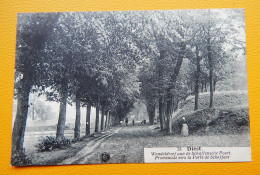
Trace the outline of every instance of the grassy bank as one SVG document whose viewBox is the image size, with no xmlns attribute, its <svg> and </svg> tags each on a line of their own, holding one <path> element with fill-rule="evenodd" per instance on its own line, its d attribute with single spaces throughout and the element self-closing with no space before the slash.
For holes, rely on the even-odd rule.
<svg viewBox="0 0 260 175">
<path fill-rule="evenodd" d="M 194 106 L 194 96 L 188 97 L 186 101 L 183 102 L 173 116 L 172 121 L 172 128 L 174 134 L 179 134 L 181 131 L 182 123 L 181 125 L 182 117 L 185 117 L 189 128 L 190 134 L 222 134 L 245 133 L 249 133 L 249 117 L 248 100 L 247 91 L 225 91 L 223 92 L 215 92 L 214 103 L 214 108 L 208 108 L 209 104 L 209 93 L 202 93 L 199 97 L 199 109 L 195 111 L 193 110 Z"/>
</svg>

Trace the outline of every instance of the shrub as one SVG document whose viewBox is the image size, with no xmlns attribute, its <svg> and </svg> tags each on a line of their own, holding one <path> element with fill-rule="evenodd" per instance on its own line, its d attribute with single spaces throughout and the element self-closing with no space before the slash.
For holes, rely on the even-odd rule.
<svg viewBox="0 0 260 175">
<path fill-rule="evenodd" d="M 214 120 L 213 120 L 209 123 L 210 129 L 211 132 L 218 133 L 230 133 L 232 134 L 239 133 L 247 131 L 249 131 L 249 117 L 248 108 L 232 109 L 233 108 L 229 109 L 221 110 L 222 114 L 220 112 L 220 115 Z M 224 114 L 223 112 L 224 110 Z"/>
<path fill-rule="evenodd" d="M 29 157 L 25 155 L 24 151 L 19 151 L 17 152 L 13 154 L 12 153 L 11 160 L 11 164 L 14 166 L 23 166 L 32 165 L 32 159 Z"/>
<path fill-rule="evenodd" d="M 249 115 L 248 106 L 238 106 L 236 107 L 231 107 L 233 108 L 228 107 L 222 108 L 210 108 L 199 110 L 184 114 L 183 115 L 186 119 L 189 129 L 189 133 L 192 134 L 207 134 L 205 133 L 221 134 L 225 133 L 226 134 L 234 134 L 238 133 L 249 132 Z M 182 116 L 180 115 L 175 118 L 172 119 L 172 129 L 174 134 L 180 134 L 182 126 Z"/>
<path fill-rule="evenodd" d="M 182 117 L 185 117 L 189 128 L 189 133 L 192 134 L 197 132 L 197 131 L 205 129 L 207 125 L 208 120 L 210 120 L 215 117 L 215 113 L 217 113 L 217 110 L 213 108 L 206 108 L 208 109 L 204 109 L 190 112 L 191 113 L 187 113 L 182 116 L 180 115 L 172 120 L 172 129 L 174 134 L 179 134 L 181 133 L 182 123 Z"/>
<path fill-rule="evenodd" d="M 38 149 L 39 152 L 50 151 L 57 148 L 62 148 L 67 147 L 71 145 L 71 143 L 70 139 L 68 139 L 64 137 L 60 139 L 56 139 L 55 137 L 51 136 L 47 136 L 44 138 L 39 140 L 40 143 L 39 143 L 35 145 Z"/>
</svg>

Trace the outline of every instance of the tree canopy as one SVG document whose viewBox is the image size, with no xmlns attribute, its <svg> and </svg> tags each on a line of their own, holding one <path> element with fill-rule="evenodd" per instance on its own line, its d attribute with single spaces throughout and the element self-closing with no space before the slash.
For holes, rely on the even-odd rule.
<svg viewBox="0 0 260 175">
<path fill-rule="evenodd" d="M 110 114 L 114 119 L 119 121 L 124 119 L 136 100 L 142 98 L 147 107 L 151 125 L 155 117 L 155 109 L 159 108 L 161 130 L 165 129 L 167 133 L 171 133 L 171 115 L 178 108 L 178 104 L 189 95 L 196 94 L 194 111 L 198 109 L 198 98 L 199 90 L 204 91 L 210 91 L 210 108 L 213 104 L 213 94 L 217 87 L 217 83 L 223 82 L 227 79 L 237 77 L 239 71 L 230 71 L 230 69 L 239 67 L 244 60 L 245 38 L 235 36 L 240 36 L 244 34 L 243 14 L 236 10 L 184 10 L 180 11 L 97 12 L 39 13 L 22 14 L 18 15 L 15 78 L 15 90 L 18 101 L 17 114 L 13 132 L 13 151 L 22 150 L 23 139 L 28 110 L 28 95 L 35 91 L 42 91 L 50 100 L 54 100 L 60 103 L 59 118 L 56 137 L 61 139 L 64 135 L 67 103 L 77 103 L 76 126 L 75 132 L 79 132 L 80 116 L 79 108 L 85 106 L 95 106 L 97 110 L 96 126 L 99 126 L 99 111 L 102 111 L 101 128 L 103 130 L 104 114 Z M 225 84 L 229 90 L 233 88 L 232 84 Z M 80 137 L 76 133 L 74 137 Z"/>
</svg>

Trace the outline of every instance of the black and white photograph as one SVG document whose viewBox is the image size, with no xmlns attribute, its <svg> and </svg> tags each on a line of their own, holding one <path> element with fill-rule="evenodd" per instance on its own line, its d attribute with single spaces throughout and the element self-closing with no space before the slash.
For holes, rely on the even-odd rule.
<svg viewBox="0 0 260 175">
<path fill-rule="evenodd" d="M 12 145 L 11 166 L 17 166 L 89 164 L 199 162 L 222 162 L 251 161 L 251 153 L 246 54 L 246 42 L 244 9 L 202 9 L 200 10 L 176 10 L 65 12 L 31 13 L 17 13 L 17 24 L 14 87 L 12 129 Z"/>
</svg>

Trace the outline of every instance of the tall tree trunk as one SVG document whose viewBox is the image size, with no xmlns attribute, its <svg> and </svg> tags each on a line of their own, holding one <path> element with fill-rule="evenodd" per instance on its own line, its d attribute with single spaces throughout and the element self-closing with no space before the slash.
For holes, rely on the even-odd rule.
<svg viewBox="0 0 260 175">
<path fill-rule="evenodd" d="M 169 94 L 168 96 L 167 103 L 166 118 L 167 118 L 166 129 L 166 133 L 172 133 L 171 120 L 171 116 L 173 112 L 173 108 L 174 106 L 173 102 L 173 98 L 172 94 Z M 170 93 L 170 89 L 169 88 L 168 93 Z"/>
<path fill-rule="evenodd" d="M 110 128 L 112 124 L 112 115 L 113 114 L 109 113 L 108 124 L 108 128 Z"/>
<path fill-rule="evenodd" d="M 202 80 L 201 85 L 201 93 L 203 93 L 204 86 L 204 82 Z"/>
<path fill-rule="evenodd" d="M 164 111 L 163 107 L 164 103 L 163 99 L 164 94 L 164 90 L 162 89 L 163 85 L 163 73 L 164 75 L 163 68 L 162 63 L 161 63 L 164 58 L 166 51 L 164 50 L 160 50 L 160 54 L 159 59 L 157 63 L 158 77 L 158 83 L 159 87 L 161 87 L 158 92 L 159 96 L 159 111 L 160 127 L 161 131 L 164 130 Z"/>
<path fill-rule="evenodd" d="M 101 128 L 100 128 L 102 132 L 104 129 L 104 115 L 105 111 L 104 110 L 104 106 L 102 106 L 102 109 L 101 114 L 102 112 L 101 117 Z"/>
<path fill-rule="evenodd" d="M 108 116 L 108 111 L 105 112 L 106 114 L 104 118 L 104 130 L 108 129 L 107 128 L 107 124 Z"/>
<path fill-rule="evenodd" d="M 80 97 L 78 93 L 76 95 L 76 116 L 75 125 L 74 138 L 80 138 L 80 123 L 81 125 L 80 120 L 81 116 L 80 111 Z"/>
<path fill-rule="evenodd" d="M 163 116 L 163 101 L 161 96 L 159 99 L 159 112 L 160 126 L 161 131 L 164 129 L 163 124 L 164 123 Z"/>
<path fill-rule="evenodd" d="M 208 19 L 209 17 L 208 26 L 208 31 L 207 46 L 208 55 L 209 67 L 209 75 L 210 91 L 210 103 L 209 107 L 212 108 L 213 106 L 214 91 L 213 86 L 213 63 L 211 49 L 211 42 L 210 27 L 211 29 L 210 22 L 210 10 L 208 10 Z"/>
<path fill-rule="evenodd" d="M 152 126 L 154 124 L 155 112 L 155 104 L 148 104 L 147 110 L 149 117 L 149 122 Z"/>
<path fill-rule="evenodd" d="M 63 79 L 61 89 L 62 87 L 61 92 L 61 97 L 60 106 L 59 117 L 58 122 L 56 135 L 56 139 L 60 139 L 64 137 L 65 124 L 66 120 L 66 109 L 67 105 L 68 89 L 68 81 L 67 79 Z"/>
<path fill-rule="evenodd" d="M 109 110 L 108 110 L 106 115 L 105 128 L 106 130 L 108 128 L 109 124 Z"/>
<path fill-rule="evenodd" d="M 87 103 L 87 107 L 86 120 L 86 135 L 89 135 L 90 133 L 90 123 L 91 109 L 91 104 L 89 103 Z"/>
<path fill-rule="evenodd" d="M 210 108 L 213 107 L 213 103 L 214 93 L 213 80 L 212 71 L 213 73 L 212 68 L 210 68 L 209 78 L 210 80 L 210 105 L 209 106 Z"/>
<path fill-rule="evenodd" d="M 207 92 L 207 77 L 205 75 L 204 87 L 204 91 Z"/>
<path fill-rule="evenodd" d="M 195 86 L 195 100 L 194 111 L 198 109 L 199 92 L 199 87 L 200 71 L 200 63 L 201 57 L 200 59 L 198 47 L 196 44 L 196 71 L 195 75 L 196 73 L 195 77 L 196 75 Z"/>
<path fill-rule="evenodd" d="M 99 130 L 99 103 L 97 103 L 96 108 L 96 115 L 95 128 L 95 132 L 98 132 Z"/>
<path fill-rule="evenodd" d="M 194 111 L 198 109 L 198 105 L 199 93 L 199 83 L 197 79 L 196 78 L 195 87 L 195 98 Z"/>
<path fill-rule="evenodd" d="M 167 104 L 164 99 L 162 110 L 163 126 L 164 130 L 166 129 L 167 125 L 167 117 L 166 116 Z"/>
<path fill-rule="evenodd" d="M 176 65 L 174 69 L 173 74 L 171 76 L 171 81 L 172 85 L 167 89 L 167 98 L 166 96 L 167 102 L 166 116 L 167 120 L 167 129 L 166 131 L 169 135 L 172 131 L 171 124 L 171 117 L 173 110 L 174 105 L 173 98 L 174 97 L 171 91 L 174 90 L 175 90 L 175 86 L 177 79 L 178 76 L 183 62 L 183 58 L 185 57 L 185 53 L 186 45 L 184 42 L 181 42 L 180 45 L 180 50 Z"/>
<path fill-rule="evenodd" d="M 109 128 L 113 126 L 114 126 L 115 122 L 114 124 L 114 115 L 110 114 L 109 117 L 109 125 L 108 123 Z"/>
<path fill-rule="evenodd" d="M 14 154 L 18 152 L 23 151 L 24 136 L 25 132 L 27 118 L 28 112 L 28 108 L 29 96 L 32 85 L 31 79 L 26 73 L 25 75 L 24 73 L 23 78 L 20 83 L 21 83 L 21 86 L 18 90 L 17 110 L 16 116 L 13 128 L 12 135 L 12 154 Z"/>
<path fill-rule="evenodd" d="M 215 80 L 213 80 L 213 90 L 215 93 L 216 89 L 216 85 L 217 81 Z"/>
</svg>

